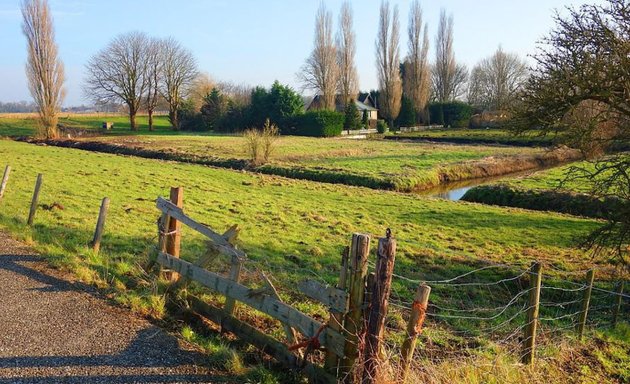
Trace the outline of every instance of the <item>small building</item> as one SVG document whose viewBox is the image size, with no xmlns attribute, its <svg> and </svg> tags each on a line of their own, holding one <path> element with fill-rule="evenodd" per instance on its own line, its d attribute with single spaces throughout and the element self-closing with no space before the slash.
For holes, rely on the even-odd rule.
<svg viewBox="0 0 630 384">
<path fill-rule="evenodd" d="M 372 96 L 368 93 L 359 93 L 354 101 L 361 116 L 367 115 L 368 121 L 376 121 L 378 118 L 378 110 Z M 308 105 L 306 109 L 308 111 L 321 109 L 321 95 L 316 95 Z M 336 95 L 336 103 L 335 109 L 339 112 L 344 112 L 345 104 L 341 95 Z"/>
</svg>

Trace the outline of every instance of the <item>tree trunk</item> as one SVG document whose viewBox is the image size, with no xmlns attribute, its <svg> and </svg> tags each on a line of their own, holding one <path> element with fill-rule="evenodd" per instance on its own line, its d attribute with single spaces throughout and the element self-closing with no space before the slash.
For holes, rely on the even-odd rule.
<svg viewBox="0 0 630 384">
<path fill-rule="evenodd" d="M 149 109 L 148 112 L 148 121 L 149 131 L 154 131 L 153 122 L 153 109 Z"/>
<path fill-rule="evenodd" d="M 138 129 L 136 123 L 136 110 L 131 108 L 130 109 L 129 114 L 130 126 L 132 131 L 137 131 Z"/>
<path fill-rule="evenodd" d="M 177 110 L 176 108 L 171 108 L 169 112 L 169 119 L 171 123 L 173 130 L 179 130 L 179 124 Z"/>
</svg>

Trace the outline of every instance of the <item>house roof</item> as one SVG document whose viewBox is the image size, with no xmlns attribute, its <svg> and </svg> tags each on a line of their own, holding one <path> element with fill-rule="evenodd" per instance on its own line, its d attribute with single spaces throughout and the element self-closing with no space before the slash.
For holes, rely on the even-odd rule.
<svg viewBox="0 0 630 384">
<path fill-rule="evenodd" d="M 371 98 L 368 93 L 366 97 L 362 94 L 359 94 L 356 100 L 354 100 L 358 110 L 363 111 L 378 111 L 378 109 L 366 104 L 366 102 L 371 102 Z M 317 109 L 321 102 L 321 95 L 315 95 L 311 101 L 308 105 L 306 109 L 308 110 L 313 109 Z M 343 99 L 341 95 L 336 95 L 336 103 L 335 101 L 337 111 L 343 111 L 344 107 Z"/>
</svg>

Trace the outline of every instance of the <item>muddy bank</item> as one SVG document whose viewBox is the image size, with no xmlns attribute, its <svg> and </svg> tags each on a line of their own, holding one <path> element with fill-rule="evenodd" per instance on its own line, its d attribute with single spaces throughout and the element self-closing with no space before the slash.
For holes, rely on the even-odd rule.
<svg viewBox="0 0 630 384">
<path fill-rule="evenodd" d="M 610 198 L 600 199 L 584 194 L 564 191 L 544 190 L 526 190 L 498 184 L 480 186 L 470 189 L 460 200 L 493 205 L 521 208 L 542 211 L 552 211 L 579 216 L 595 218 L 605 218 L 610 217 L 611 213 L 618 212 L 623 204 L 619 198 Z"/>
<path fill-rule="evenodd" d="M 269 164 L 253 168 L 247 160 L 212 157 L 207 155 L 202 156 L 171 151 L 155 150 L 132 146 L 93 141 L 20 139 L 29 143 L 115 154 L 212 166 L 237 170 L 247 170 L 267 174 L 313 181 L 406 192 L 417 192 L 459 181 L 488 178 L 558 165 L 577 160 L 581 158 L 580 152 L 564 147 L 551 150 L 535 155 L 502 156 L 492 157 L 440 167 L 426 174 L 393 176 L 389 178 L 356 174 L 351 171 L 337 170 L 315 167 L 304 167 L 287 165 Z"/>
</svg>

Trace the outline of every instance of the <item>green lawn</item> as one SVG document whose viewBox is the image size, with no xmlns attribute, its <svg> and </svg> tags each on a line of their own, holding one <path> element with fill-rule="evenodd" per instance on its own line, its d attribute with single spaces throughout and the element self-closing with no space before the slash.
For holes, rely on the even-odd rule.
<svg viewBox="0 0 630 384">
<path fill-rule="evenodd" d="M 105 114 L 101 115 L 91 114 L 84 116 L 79 114 L 67 113 L 61 113 L 59 116 L 59 124 L 65 127 L 76 129 L 99 130 L 105 121 L 114 123 L 114 128 L 108 134 L 113 135 L 122 134 L 126 135 L 135 134 L 131 131 L 128 117 L 120 115 L 109 115 Z M 33 135 L 36 131 L 38 122 L 36 117 L 32 114 L 26 114 L 22 117 L 16 117 L 16 114 L 0 114 L 0 136 L 9 136 L 9 137 Z M 170 128 L 170 124 L 167 116 L 154 116 L 154 122 L 155 132 L 148 132 L 148 116 L 137 116 L 137 122 L 140 133 L 147 134 L 158 133 L 162 135 L 176 133 Z"/>
<path fill-rule="evenodd" d="M 256 269 L 269 272 L 283 299 L 303 310 L 326 318 L 322 308 L 305 302 L 295 294 L 295 282 L 309 278 L 333 284 L 337 280 L 341 249 L 349 244 L 352 232 L 373 233 L 372 248 L 389 227 L 398 241 L 395 272 L 414 280 L 437 280 L 450 278 L 491 263 L 509 263 L 514 267 L 484 270 L 465 281 L 491 282 L 521 274 L 534 259 L 546 264 L 545 284 L 553 285 L 559 270 L 570 271 L 582 270 L 599 263 L 575 248 L 576 238 L 596 228 L 598 222 L 564 215 L 503 208 L 425 198 L 407 194 L 297 180 L 179 163 L 120 156 L 0 140 L 0 166 L 9 163 L 13 169 L 4 199 L 0 203 L 0 227 L 31 244 L 57 264 L 73 270 L 82 280 L 111 288 L 114 299 L 139 311 L 160 317 L 163 312 L 163 282 L 152 282 L 140 268 L 156 245 L 156 220 L 159 215 L 154 203 L 156 196 L 167 196 L 170 185 L 184 186 L 184 206 L 187 214 L 219 231 L 237 223 L 242 229 L 238 244 L 253 262 L 246 263 L 244 282 L 257 285 Z M 482 286 L 462 287 L 433 284 L 431 303 L 442 307 L 468 310 L 472 307 L 491 308 L 502 306 L 524 287 L 522 280 L 511 280 L 491 288 Z M 518 311 L 520 305 L 495 318 L 481 321 L 431 318 L 424 334 L 440 349 L 454 350 L 473 342 L 476 332 L 485 337 L 491 337 L 483 329 L 497 324 Z M 394 307 L 387 334 L 391 341 L 400 344 L 405 324 L 397 305 L 407 305 L 418 283 L 395 277 L 391 302 Z M 101 254 L 96 256 L 85 246 L 91 238 L 101 199 L 106 196 L 112 198 Z M 205 249 L 204 238 L 184 226 L 182 244 L 182 258 L 194 261 Z M 34 228 L 24 226 L 37 173 L 45 174 Z M 566 300 L 554 291 L 542 293 L 545 301 Z M 211 270 L 226 271 L 227 260 L 219 260 L 210 265 Z M 512 332 L 524 319 L 522 314 L 502 332 Z M 542 308 L 543 316 L 557 316 L 557 308 Z M 283 329 L 277 324 L 270 332 L 280 335 Z M 445 326 L 466 333 L 445 333 Z M 57 202 L 63 209 L 43 209 Z"/>
<path fill-rule="evenodd" d="M 401 133 L 393 135 L 398 138 L 417 139 L 424 139 L 428 140 L 435 139 L 457 142 L 477 142 L 489 144 L 493 143 L 498 144 L 532 146 L 547 146 L 552 145 L 556 142 L 556 138 L 552 135 L 543 136 L 540 131 L 530 131 L 525 134 L 517 135 L 507 129 L 490 128 L 486 129 L 450 128 L 442 128 L 438 129 L 429 129 L 417 132 Z"/>
<path fill-rule="evenodd" d="M 457 274 L 467 265 L 475 265 L 480 262 L 515 262 L 526 266 L 534 256 L 551 262 L 562 268 L 580 268 L 590 263 L 573 246 L 576 236 L 594 228 L 595 222 L 565 216 L 421 198 L 411 195 L 344 186 L 338 186 L 175 163 L 0 141 L 0 159 L 14 168 L 6 195 L 0 206 L 0 223 L 25 237 L 34 239 L 46 253 L 62 258 L 87 258 L 84 246 L 90 238 L 100 200 L 106 196 L 113 199 L 103 248 L 105 253 L 128 262 L 140 261 L 155 242 L 157 211 L 154 206 L 155 197 L 167 195 L 169 185 L 184 186 L 186 212 L 220 231 L 235 223 L 242 227 L 242 246 L 254 260 L 268 263 L 292 280 L 310 270 L 334 282 L 341 248 L 347 244 L 353 231 L 382 235 L 389 226 L 399 240 L 398 271 L 415 278 L 432 279 Z M 35 176 L 44 173 L 44 184 L 40 204 L 60 203 L 65 210 L 39 210 L 34 230 L 25 229 L 23 223 L 26 217 Z M 184 258 L 194 257 L 201 247 L 200 237 L 191 231 L 184 233 Z"/>
<path fill-rule="evenodd" d="M 570 165 L 549 169 L 539 171 L 527 176 L 510 179 L 503 182 L 505 184 L 522 189 L 535 190 L 562 190 L 576 192 L 588 192 L 590 188 L 589 183 L 582 179 L 578 181 L 567 179 L 573 172 L 573 167 L 583 167 L 587 169 L 592 168 L 592 164 L 584 161 Z"/>
</svg>

